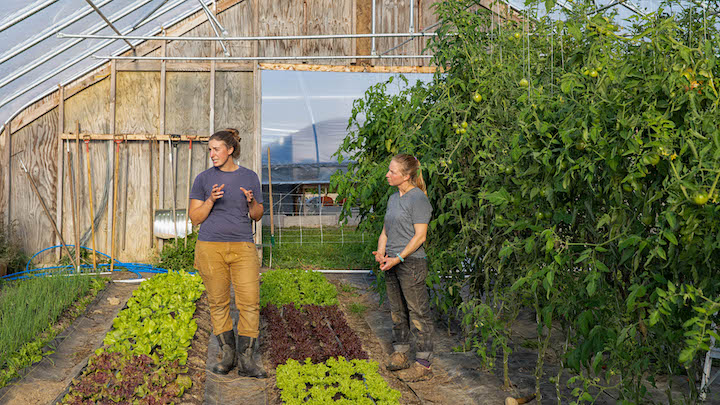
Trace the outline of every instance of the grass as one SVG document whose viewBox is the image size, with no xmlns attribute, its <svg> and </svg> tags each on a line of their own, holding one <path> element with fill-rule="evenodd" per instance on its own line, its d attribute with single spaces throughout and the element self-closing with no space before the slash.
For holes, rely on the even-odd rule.
<svg viewBox="0 0 720 405">
<path fill-rule="evenodd" d="M 265 247 L 263 251 L 263 265 L 270 267 L 270 255 L 272 251 L 272 268 L 332 269 L 370 269 L 376 264 L 371 252 L 375 249 L 377 241 L 367 235 L 363 235 L 352 228 L 332 227 L 316 228 L 284 228 L 281 235 L 280 230 L 276 229 L 275 234 L 276 246 L 270 249 L 270 232 L 269 227 L 263 227 L 263 243 Z M 302 245 L 300 242 L 302 233 Z"/>
<path fill-rule="evenodd" d="M 43 277 L 4 283 L 0 295 L 0 387 L 4 386 L 9 380 L 18 375 L 18 371 L 42 358 L 41 348 L 59 332 L 52 327 L 66 310 L 74 311 L 75 317 L 88 304 L 97 291 L 104 287 L 104 282 L 95 277 L 85 276 L 68 277 L 62 276 Z"/>
<path fill-rule="evenodd" d="M 365 305 L 360 303 L 354 302 L 349 306 L 349 308 L 350 312 L 356 315 L 361 316 L 367 311 L 368 307 Z"/>
<path fill-rule="evenodd" d="M 1 220 L 0 222 L 0 276 L 17 272 L 23 270 L 28 259 L 28 257 L 21 251 L 16 239 L 13 239 L 12 236 L 4 226 Z"/>
</svg>

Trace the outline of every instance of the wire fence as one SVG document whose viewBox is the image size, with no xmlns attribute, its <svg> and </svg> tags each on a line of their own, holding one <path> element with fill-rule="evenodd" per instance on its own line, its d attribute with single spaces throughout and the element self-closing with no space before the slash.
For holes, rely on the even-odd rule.
<svg viewBox="0 0 720 405">
<path fill-rule="evenodd" d="M 351 216 L 341 222 L 342 201 L 338 203 L 335 199 L 333 194 L 306 193 L 273 193 L 272 212 L 272 225 L 275 231 L 271 233 L 271 224 L 270 211 L 267 207 L 263 219 L 263 243 L 288 244 L 341 244 L 364 243 L 368 237 L 365 232 L 357 230 L 357 225 L 359 221 L 359 210 L 355 208 L 351 209 Z M 270 207 L 269 195 L 266 191 L 263 195 L 264 206 Z"/>
</svg>

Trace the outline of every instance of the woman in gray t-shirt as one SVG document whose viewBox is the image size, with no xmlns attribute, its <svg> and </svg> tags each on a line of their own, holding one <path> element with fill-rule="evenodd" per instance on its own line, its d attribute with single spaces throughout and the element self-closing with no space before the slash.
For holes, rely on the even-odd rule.
<svg viewBox="0 0 720 405">
<path fill-rule="evenodd" d="M 393 350 L 387 368 L 392 371 L 402 370 L 400 378 L 406 381 L 421 381 L 430 379 L 433 375 L 430 365 L 433 348 L 432 338 L 433 326 L 430 312 L 429 297 L 425 281 L 427 276 L 427 264 L 423 244 L 425 240 L 432 210 L 427 194 L 418 159 L 411 155 L 401 154 L 395 156 L 390 163 L 386 178 L 390 186 L 398 187 L 398 191 L 389 198 L 382 232 L 379 238 L 377 251 L 373 252 L 381 270 L 385 272 L 386 287 L 393 323 Z M 410 347 L 410 333 L 415 337 L 417 347 L 416 360 L 411 366 L 408 354 Z"/>
</svg>

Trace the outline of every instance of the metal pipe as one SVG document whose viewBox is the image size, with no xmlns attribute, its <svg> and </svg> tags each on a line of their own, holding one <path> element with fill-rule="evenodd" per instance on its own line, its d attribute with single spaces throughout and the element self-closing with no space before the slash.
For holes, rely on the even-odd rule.
<svg viewBox="0 0 720 405">
<path fill-rule="evenodd" d="M 206 13 L 211 21 L 211 24 L 215 24 L 220 30 L 221 31 L 223 36 L 227 36 L 228 35 L 228 31 L 221 25 L 219 21 L 214 14 L 210 11 L 206 5 L 202 0 L 198 0 L 203 9 Z"/>
<path fill-rule="evenodd" d="M 234 61 L 247 61 L 270 60 L 302 60 L 325 59 L 391 59 L 407 58 L 410 59 L 427 58 L 431 58 L 435 55 L 375 55 L 323 56 L 273 56 L 251 57 L 173 57 L 151 56 L 111 56 L 93 55 L 95 59 L 120 60 L 165 60 L 172 61 L 179 60 Z"/>
<path fill-rule="evenodd" d="M 7 77 L 0 83 L 0 88 L 29 72 L 37 67 L 67 50 L 82 41 L 80 39 L 76 39 L 65 45 L 45 55 L 41 58 L 26 66 L 22 69 Z M 112 18 L 115 22 L 153 0 L 144 0 L 122 11 L 116 16 Z M 98 24 L 89 31 L 92 32 L 97 32 L 103 29 L 106 26 L 103 24 Z M 110 44 L 113 41 L 104 41 L 103 46 L 93 49 L 98 50 Z M 83 59 L 91 54 L 93 52 L 87 52 L 83 54 Z M 67 67 L 72 66 L 70 63 Z"/>
<path fill-rule="evenodd" d="M 86 1 L 97 13 L 106 23 L 109 27 L 119 35 L 122 35 L 118 29 L 108 20 L 97 6 L 90 0 L 86 0 Z M 130 47 L 134 51 L 135 51 L 135 47 L 127 40 L 123 39 Z"/>
<path fill-rule="evenodd" d="M 406 40 L 399 44 L 381 53 L 381 55 L 385 55 L 390 52 L 401 47 L 407 43 L 415 39 L 414 37 L 410 37 L 412 38 Z M 442 21 L 439 21 L 422 30 L 420 34 L 424 34 L 421 36 L 427 36 L 436 35 L 436 33 L 426 33 L 426 30 L 427 31 L 434 28 L 439 25 Z"/>
<path fill-rule="evenodd" d="M 52 78 L 58 74 L 79 63 L 89 56 L 103 48 L 110 45 L 111 41 L 106 41 L 91 49 L 64 65 L 59 67 L 10 96 L 0 102 L 0 107 L 5 105 L 33 89 L 42 83 Z M 53 93 L 55 89 L 49 89 L 33 100 L 28 102 L 17 110 L 9 119 L 13 119 L 22 111 L 34 104 L 39 100 Z M 105 62 L 99 62 L 83 72 L 60 84 L 65 85 L 70 83 L 105 64 Z M 197 12 L 197 10 L 193 10 L 169 22 L 171 25 L 186 18 L 193 13 Z M 178 0 L 171 7 L 154 17 L 157 18 L 183 3 L 183 0 Z M 131 13 L 136 8 L 147 4 L 150 0 L 144 2 L 132 7 Z M 150 20 L 142 23 L 146 25 Z M 120 18 L 125 17 L 122 14 Z M 159 27 L 156 32 L 160 31 Z"/>
<path fill-rule="evenodd" d="M 618 5 L 623 3 L 627 0 L 616 0 L 614 2 L 598 8 L 593 11 L 590 12 L 586 15 L 590 16 L 596 14 L 600 12 Z"/>
<path fill-rule="evenodd" d="M 409 0 L 410 5 L 409 10 L 410 15 L 409 18 L 409 32 L 412 33 L 414 32 L 414 1 L 416 0 Z"/>
<path fill-rule="evenodd" d="M 0 64 L 5 62 L 39 43 L 54 34 L 78 21 L 93 12 L 92 8 L 88 7 L 71 19 L 59 25 L 54 27 L 49 31 L 39 37 L 35 38 L 28 42 L 0 56 Z M 105 0 L 97 6 L 102 7 L 113 0 Z"/>
<path fill-rule="evenodd" d="M 0 32 L 1 32 L 21 21 L 27 18 L 44 9 L 58 0 L 49 0 L 37 6 L 36 7 L 26 11 L 16 17 L 15 18 L 5 22 L 0 22 Z"/>
<path fill-rule="evenodd" d="M 27 87 L 17 92 L 9 99 L 3 101 L 0 105 L 1 107 L 32 89 L 61 72 L 85 59 L 90 54 L 102 48 L 107 45 L 103 45 L 93 49 L 93 52 L 88 52 L 73 60 L 61 69 L 49 73 L 45 76 Z M 55 91 L 54 87 L 48 89 L 37 97 L 25 104 L 13 113 L 8 120 L 14 119 L 17 115 L 37 102 Z M 89 68 L 65 81 L 60 85 L 66 85 L 76 80 L 101 67 L 105 61 L 94 64 Z M 180 21 L 197 12 L 197 9 L 192 9 L 165 23 L 167 26 L 171 26 Z M 184 3 L 184 0 L 177 0 L 170 6 L 152 19 L 143 22 L 141 26 L 146 24 L 180 5 Z M 151 33 L 153 34 L 161 32 L 163 28 L 160 27 Z M 1 126 L 4 130 L 5 125 Z"/>
<path fill-rule="evenodd" d="M 139 19 L 132 26 L 133 29 L 137 29 L 141 24 L 143 22 L 154 13 L 168 1 L 169 0 L 164 0 L 161 2 L 144 15 Z"/>
<path fill-rule="evenodd" d="M 253 36 L 223 37 L 172 36 L 162 37 L 151 35 L 127 35 L 123 36 L 111 35 L 66 34 L 60 32 L 56 37 L 61 38 L 105 39 L 152 40 L 187 41 L 244 41 L 289 40 L 344 39 L 387 37 L 425 37 L 436 36 L 437 34 L 433 32 L 419 32 L 417 33 L 389 33 L 367 34 L 329 34 L 307 35 L 271 36 Z M 429 28 L 439 25 L 435 24 Z"/>
<path fill-rule="evenodd" d="M 371 55 L 376 55 L 376 43 L 375 39 L 376 29 L 376 0 L 372 0 L 372 25 L 371 29 L 372 29 L 371 50 Z"/>
<path fill-rule="evenodd" d="M 217 31 L 219 26 L 223 31 L 223 36 L 227 36 L 227 32 L 220 26 L 218 21 L 216 28 L 215 22 L 217 21 L 212 13 L 202 2 L 202 0 L 198 0 L 203 7 L 205 12 L 208 17 L 208 21 L 214 32 L 215 32 L 216 36 L 220 36 L 220 33 Z M 221 47 L 225 56 L 230 56 L 230 54 L 225 46 L 224 41 L 220 40 Z M 214 48 L 213 53 L 214 55 Z"/>
</svg>

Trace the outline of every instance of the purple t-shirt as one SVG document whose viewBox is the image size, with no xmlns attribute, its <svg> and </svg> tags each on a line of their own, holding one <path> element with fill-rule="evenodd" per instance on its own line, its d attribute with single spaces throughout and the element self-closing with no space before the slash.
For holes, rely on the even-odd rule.
<svg viewBox="0 0 720 405">
<path fill-rule="evenodd" d="M 207 218 L 200 226 L 198 240 L 213 242 L 253 242 L 252 221 L 249 217 L 247 200 L 240 187 L 253 191 L 253 196 L 258 203 L 263 203 L 262 190 L 257 174 L 250 169 L 240 166 L 237 170 L 230 172 L 225 172 L 215 167 L 205 170 L 196 177 L 190 193 L 190 199 L 204 201 L 209 198 L 214 184 L 220 185 L 225 184 L 223 189 L 224 195 L 216 201 Z"/>
</svg>

